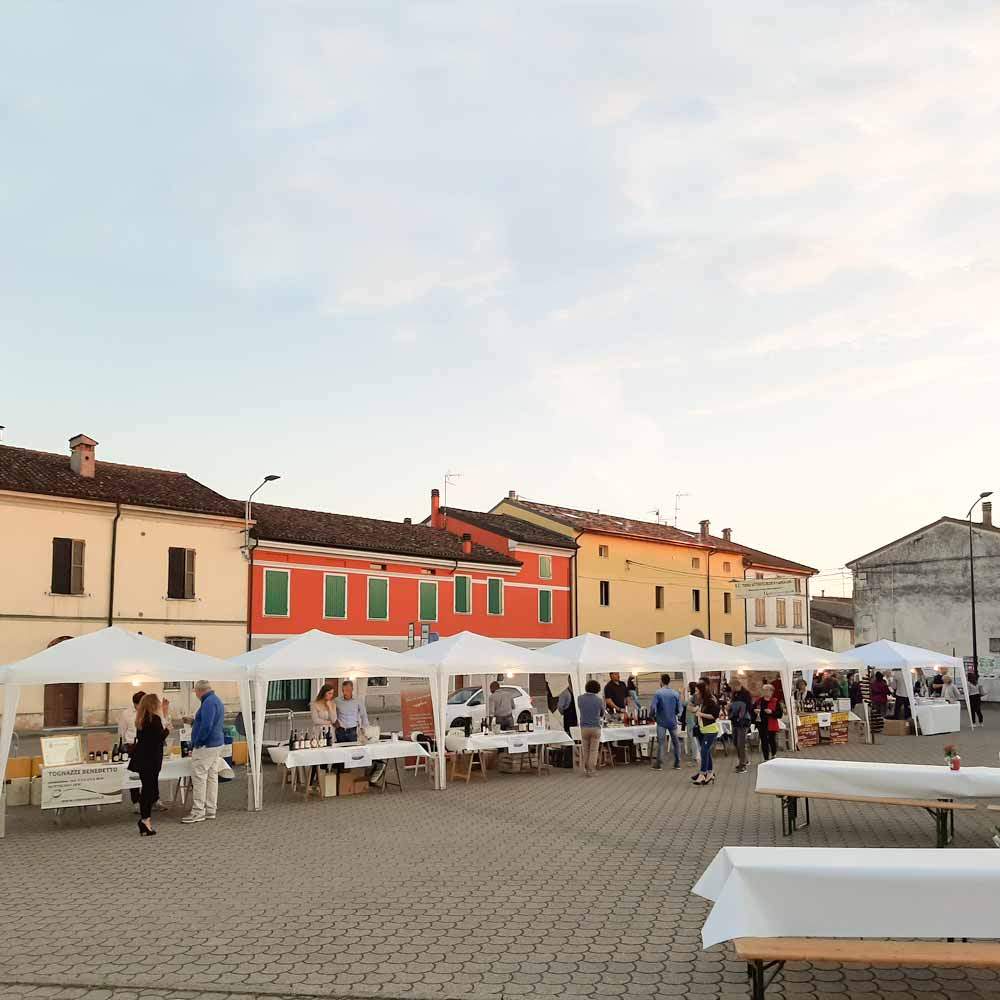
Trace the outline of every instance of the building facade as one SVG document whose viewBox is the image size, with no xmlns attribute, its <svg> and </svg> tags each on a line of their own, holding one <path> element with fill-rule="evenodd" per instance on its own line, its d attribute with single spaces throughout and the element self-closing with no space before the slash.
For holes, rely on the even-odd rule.
<svg viewBox="0 0 1000 1000">
<path fill-rule="evenodd" d="M 853 599 L 849 597 L 827 597 L 822 594 L 810 600 L 811 645 L 836 652 L 845 651 L 854 648 L 854 618 Z"/>
<path fill-rule="evenodd" d="M 886 638 L 956 656 L 972 656 L 971 592 L 969 538 L 969 521 L 944 517 L 847 563 L 853 574 L 855 640 L 858 645 Z M 978 655 L 1000 655 L 1000 529 L 993 524 L 991 503 L 982 504 L 982 520 L 973 524 Z"/>
<path fill-rule="evenodd" d="M 80 636 L 111 624 L 218 657 L 233 657 L 246 647 L 246 564 L 241 554 L 244 524 L 241 507 L 181 473 L 123 465 L 98 460 L 94 440 L 80 434 L 71 439 L 69 456 L 0 445 L 0 564 L 15 569 L 0 576 L 0 663 L 14 662 L 66 638 Z M 127 685 L 61 684 L 24 688 L 16 724 L 19 729 L 61 728 L 114 722 L 119 709 L 131 703 L 132 689 Z M 167 690 L 181 708 L 191 699 L 188 685 L 170 685 Z M 220 685 L 220 694 L 234 704 L 238 694 Z"/>
</svg>

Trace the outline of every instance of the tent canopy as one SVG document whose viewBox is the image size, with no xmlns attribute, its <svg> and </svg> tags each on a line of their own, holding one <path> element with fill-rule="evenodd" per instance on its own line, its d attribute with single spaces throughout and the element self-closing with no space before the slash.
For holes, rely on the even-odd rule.
<svg viewBox="0 0 1000 1000">
<path fill-rule="evenodd" d="M 244 679 L 244 672 L 231 663 L 111 626 L 80 637 L 66 640 L 1 669 L 4 684 L 97 683 L 129 683 L 137 687 L 151 682 L 208 680 L 221 681 L 239 681 Z"/>
<path fill-rule="evenodd" d="M 837 669 L 860 669 L 865 665 L 862 659 L 803 644 L 780 638 L 770 638 L 747 644 L 746 649 L 766 656 L 771 659 L 779 659 L 796 670 Z"/>
<path fill-rule="evenodd" d="M 586 674 L 612 672 L 637 673 L 650 670 L 650 666 L 644 655 L 645 651 L 641 648 L 624 642 L 588 633 L 558 641 L 540 651 L 545 657 L 558 657 L 575 670 Z"/>
<path fill-rule="evenodd" d="M 267 645 L 232 658 L 229 662 L 246 670 L 252 679 L 260 681 L 310 679 L 318 677 L 334 677 L 410 676 L 429 677 L 426 669 L 413 667 L 406 669 L 406 661 L 400 654 L 348 638 L 314 629 L 307 632 Z"/>
<path fill-rule="evenodd" d="M 963 667 L 961 659 L 933 651 L 888 640 L 879 640 L 838 654 L 842 663 L 849 661 L 878 668 L 894 669 L 915 668 L 946 668 L 957 671 Z"/>
<path fill-rule="evenodd" d="M 691 635 L 686 635 L 646 649 L 642 651 L 647 667 L 681 671 L 693 679 L 703 672 L 721 671 L 725 672 L 739 669 L 762 670 L 779 670 L 786 665 L 778 658 L 754 651 L 751 646 L 731 646 Z"/>
<path fill-rule="evenodd" d="M 517 673 L 535 674 L 542 673 L 569 673 L 573 665 L 559 657 L 549 655 L 547 651 L 533 650 L 495 639 L 464 631 L 400 655 L 401 662 L 419 663 L 439 675 Z"/>
</svg>

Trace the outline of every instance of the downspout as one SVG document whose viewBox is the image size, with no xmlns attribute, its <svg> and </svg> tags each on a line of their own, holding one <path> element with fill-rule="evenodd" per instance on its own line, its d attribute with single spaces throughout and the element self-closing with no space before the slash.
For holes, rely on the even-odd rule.
<svg viewBox="0 0 1000 1000">
<path fill-rule="evenodd" d="M 749 604 L 749 598 L 744 597 L 743 601 L 744 611 L 744 644 L 747 644 L 749 640 L 749 626 L 748 622 L 749 618 L 749 614 L 748 610 Z M 746 565 L 743 565 L 744 575 L 744 582 L 747 578 L 746 575 L 747 569 Z"/>
<path fill-rule="evenodd" d="M 706 562 L 706 590 L 707 612 L 707 638 L 711 641 L 711 584 L 710 563 L 711 555 L 719 551 L 715 548 L 711 548 L 707 551 Z"/>
<path fill-rule="evenodd" d="M 806 645 L 811 646 L 811 617 L 810 602 L 809 585 L 810 579 L 807 575 L 805 583 L 806 613 Z"/>
<path fill-rule="evenodd" d="M 253 607 L 254 551 L 256 546 L 249 545 L 250 540 L 249 531 L 247 532 L 248 564 L 248 581 L 247 612 L 247 635 L 246 648 L 248 652 L 252 649 L 253 629 L 252 621 Z"/>
<path fill-rule="evenodd" d="M 116 513 L 113 520 L 111 544 L 107 624 L 111 628 L 114 618 L 114 613 L 113 609 L 115 593 L 116 554 L 118 525 L 121 515 L 121 504 L 119 501 L 116 505 Z M 110 683 L 107 683 L 105 689 L 105 725 L 110 725 Z"/>
<path fill-rule="evenodd" d="M 575 536 L 574 541 L 578 544 L 572 556 L 573 566 L 573 618 L 571 632 L 571 638 L 579 634 L 579 598 L 578 575 L 578 562 L 579 548 L 578 541 L 584 532 L 582 531 Z M 580 692 L 577 692 L 578 697 Z"/>
</svg>

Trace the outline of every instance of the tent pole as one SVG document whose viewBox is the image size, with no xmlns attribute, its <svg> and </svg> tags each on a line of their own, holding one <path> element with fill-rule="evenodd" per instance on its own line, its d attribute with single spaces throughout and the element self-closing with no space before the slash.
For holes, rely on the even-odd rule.
<svg viewBox="0 0 1000 1000">
<path fill-rule="evenodd" d="M 20 690 L 19 686 L 15 684 L 8 684 L 4 686 L 3 709 L 3 715 L 0 721 L 0 838 L 5 837 L 6 802 L 5 783 L 6 769 L 10 754 Z"/>
</svg>

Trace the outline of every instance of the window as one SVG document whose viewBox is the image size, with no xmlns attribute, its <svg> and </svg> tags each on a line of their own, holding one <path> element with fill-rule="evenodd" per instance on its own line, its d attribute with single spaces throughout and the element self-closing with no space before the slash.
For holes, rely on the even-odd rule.
<svg viewBox="0 0 1000 1000">
<path fill-rule="evenodd" d="M 367 620 L 389 620 L 389 579 L 369 576 L 367 583 Z"/>
<path fill-rule="evenodd" d="M 331 619 L 347 619 L 347 585 L 348 579 L 346 575 L 334 574 L 326 574 L 324 578 L 324 618 Z"/>
<path fill-rule="evenodd" d="M 778 598 L 776 601 L 776 605 L 777 619 L 776 624 L 778 628 L 782 628 L 787 627 L 786 602 L 783 598 Z"/>
<path fill-rule="evenodd" d="M 803 622 L 802 603 L 798 601 L 794 601 L 792 604 L 793 612 L 793 626 L 796 628 L 803 628 Z"/>
<path fill-rule="evenodd" d="M 655 585 L 655 593 L 654 606 L 656 610 L 662 610 L 664 607 L 664 587 L 661 585 Z"/>
<path fill-rule="evenodd" d="M 724 644 L 732 646 L 733 644 L 733 634 L 728 632 L 724 634 Z"/>
<path fill-rule="evenodd" d="M 487 594 L 488 598 L 487 607 L 487 613 L 490 615 L 503 615 L 504 611 L 504 599 L 503 580 L 498 578 L 489 578 L 487 582 Z"/>
<path fill-rule="evenodd" d="M 545 580 L 552 580 L 552 557 L 549 555 L 539 555 L 539 578 Z"/>
<path fill-rule="evenodd" d="M 754 577 L 758 580 L 763 580 L 765 575 L 761 572 L 757 572 Z"/>
<path fill-rule="evenodd" d="M 727 561 L 723 561 L 723 573 L 731 573 L 731 562 Z"/>
<path fill-rule="evenodd" d="M 691 569 L 700 569 L 700 557 L 691 557 Z"/>
<path fill-rule="evenodd" d="M 606 638 L 611 638 L 611 632 L 606 630 L 600 632 L 600 636 Z"/>
<path fill-rule="evenodd" d="M 692 610 L 697 613 L 701 611 L 701 597 L 699 589 L 692 589 Z"/>
<path fill-rule="evenodd" d="M 655 633 L 655 642 L 657 645 L 662 644 L 665 640 L 665 633 L 661 631 Z"/>
<path fill-rule="evenodd" d="M 610 582 L 603 580 L 599 582 L 599 602 L 600 606 L 605 607 L 610 606 Z"/>
<path fill-rule="evenodd" d="M 729 592 L 723 592 L 723 611 L 726 615 L 732 613 L 732 594 Z"/>
<path fill-rule="evenodd" d="M 419 581 L 419 620 L 426 622 L 436 622 L 438 617 L 438 600 L 437 583 L 433 581 L 423 581 Z"/>
<path fill-rule="evenodd" d="M 454 610 L 456 614 L 471 614 L 472 610 L 471 603 L 471 578 L 467 576 L 456 576 L 454 586 Z"/>
<path fill-rule="evenodd" d="M 268 684 L 267 701 L 268 707 L 296 710 L 308 709 L 311 691 L 311 681 L 307 679 L 274 681 Z"/>
<path fill-rule="evenodd" d="M 1000 637 L 990 637 L 989 640 L 989 651 L 992 655 L 992 653 L 1000 653 Z"/>
<path fill-rule="evenodd" d="M 541 624 L 551 624 L 553 619 L 552 601 L 553 597 L 552 591 L 547 589 L 540 589 L 538 592 L 538 619 Z"/>
<path fill-rule="evenodd" d="M 755 626 L 760 627 L 766 626 L 766 602 L 764 598 L 755 598 L 755 613 L 754 620 Z"/>
<path fill-rule="evenodd" d="M 167 595 L 168 599 L 195 599 L 195 550 L 191 550 L 177 547 L 169 547 L 168 552 L 168 568 Z"/>
<path fill-rule="evenodd" d="M 51 594 L 80 595 L 84 594 L 84 557 L 85 545 L 84 541 L 65 538 L 53 538 Z"/>
<path fill-rule="evenodd" d="M 609 558 L 609 547 L 606 545 L 598 545 L 598 554 L 600 558 Z"/>
<path fill-rule="evenodd" d="M 264 569 L 264 616 L 288 617 L 289 613 L 289 597 L 290 571 L 270 569 Z"/>
<path fill-rule="evenodd" d="M 191 637 L 169 636 L 164 640 L 167 644 L 192 651 L 195 651 L 195 638 Z M 167 681 L 165 680 L 163 684 L 163 692 L 181 692 L 181 682 L 177 681 Z"/>
<path fill-rule="evenodd" d="M 802 592 L 802 583 L 801 578 L 796 577 L 794 580 L 794 592 L 798 594 Z"/>
</svg>

